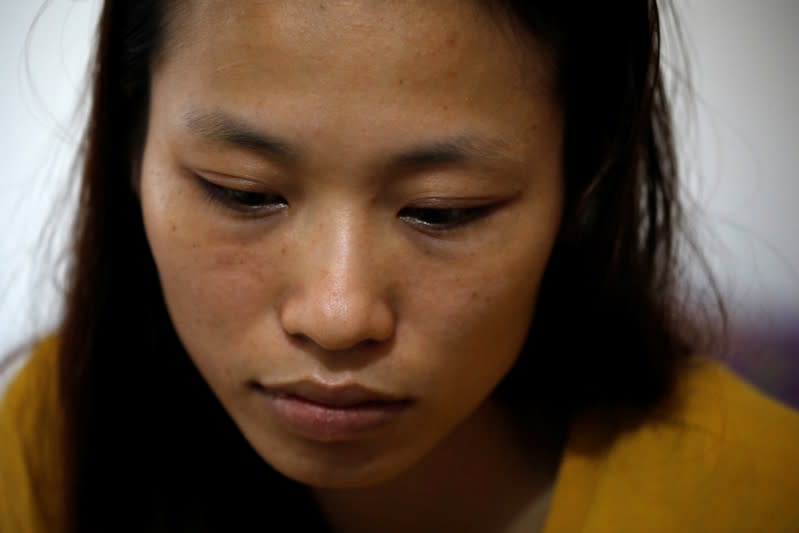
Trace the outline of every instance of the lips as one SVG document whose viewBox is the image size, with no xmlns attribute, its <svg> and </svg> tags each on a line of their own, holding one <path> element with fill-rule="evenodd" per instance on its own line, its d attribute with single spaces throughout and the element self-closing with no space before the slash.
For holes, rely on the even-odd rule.
<svg viewBox="0 0 799 533">
<path fill-rule="evenodd" d="M 329 386 L 315 381 L 301 381 L 286 385 L 272 386 L 257 385 L 256 388 L 261 395 L 269 412 L 289 431 L 304 438 L 320 442 L 338 442 L 358 439 L 374 432 L 391 423 L 411 406 L 413 400 L 383 393 L 355 384 L 336 386 Z"/>
</svg>

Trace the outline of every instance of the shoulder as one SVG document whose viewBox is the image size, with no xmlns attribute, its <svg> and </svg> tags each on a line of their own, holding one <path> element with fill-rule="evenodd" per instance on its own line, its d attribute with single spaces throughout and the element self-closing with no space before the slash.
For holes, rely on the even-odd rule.
<svg viewBox="0 0 799 533">
<path fill-rule="evenodd" d="M 621 433 L 619 443 L 650 443 L 646 440 L 656 435 L 677 439 L 685 446 L 704 441 L 711 456 L 720 461 L 739 452 L 768 452 L 769 457 L 757 457 L 757 465 L 765 467 L 774 459 L 793 457 L 799 452 L 799 412 L 761 392 L 718 362 L 707 359 L 696 359 L 682 369 L 676 389 L 671 397 L 650 415 L 639 420 L 630 417 L 604 414 L 597 419 L 615 418 L 618 422 L 628 424 L 631 431 Z"/>
<path fill-rule="evenodd" d="M 683 422 L 698 431 L 702 430 L 715 436 L 719 453 L 731 453 L 739 451 L 758 452 L 768 452 L 771 456 L 758 458 L 758 465 L 767 466 L 776 460 L 792 458 L 797 460 L 799 452 L 799 412 L 792 408 L 766 395 L 719 363 L 700 359 L 693 366 L 686 369 L 675 399 L 673 411 L 666 410 L 662 420 L 654 419 L 655 423 Z M 779 467 L 780 476 L 793 473 Z M 796 479 L 796 475 L 790 475 L 791 480 Z"/>
<path fill-rule="evenodd" d="M 0 394 L 1 404 L 4 410 L 8 410 L 10 404 L 16 404 L 29 388 L 39 386 L 54 385 L 57 380 L 57 367 L 58 337 L 50 336 L 36 342 L 32 345 L 21 349 L 11 354 L 3 369 L 4 379 L 8 381 L 7 388 Z"/>
<path fill-rule="evenodd" d="M 55 408 L 58 404 L 58 342 L 56 337 L 49 337 L 37 343 L 24 359 L 18 372 L 11 378 L 7 389 L 0 402 L 0 418 L 6 428 L 14 427 L 22 435 L 30 435 L 39 430 L 45 422 L 56 422 L 55 418 L 57 413 Z"/>
<path fill-rule="evenodd" d="M 685 369 L 673 400 L 664 406 L 663 411 L 643 425 L 638 432 L 631 435 L 631 441 L 643 444 L 656 444 L 647 440 L 657 434 L 673 435 L 674 445 L 681 449 L 701 448 L 707 460 L 707 471 L 700 470 L 706 482 L 725 489 L 730 494 L 751 497 L 756 501 L 761 498 L 750 493 L 755 492 L 772 500 L 779 500 L 778 493 L 790 488 L 795 498 L 799 493 L 799 474 L 786 466 L 799 462 L 799 412 L 766 395 L 717 362 L 702 359 Z"/>
<path fill-rule="evenodd" d="M 56 338 L 52 337 L 37 343 L 13 377 L 0 401 L 0 530 L 27 532 L 50 531 L 58 514 L 58 504 L 63 487 L 61 480 L 61 459 L 60 452 L 62 424 L 58 398 L 58 344 Z"/>
<path fill-rule="evenodd" d="M 609 412 L 594 413 L 577 424 L 566 454 L 564 468 L 575 484 L 583 487 L 585 517 L 604 526 L 587 531 L 682 531 L 687 532 L 758 531 L 799 532 L 799 477 L 795 466 L 799 461 L 799 413 L 761 393 L 718 363 L 699 358 L 684 369 L 675 394 L 655 412 L 643 417 Z"/>
</svg>

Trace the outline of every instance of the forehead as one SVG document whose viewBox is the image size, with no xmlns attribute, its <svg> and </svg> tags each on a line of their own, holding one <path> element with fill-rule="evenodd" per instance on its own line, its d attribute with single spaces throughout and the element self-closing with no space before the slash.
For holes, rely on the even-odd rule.
<svg viewBox="0 0 799 533">
<path fill-rule="evenodd" d="M 228 64 L 216 64 L 217 68 L 231 68 L 247 63 L 256 69 L 273 64 L 292 64 L 299 58 L 309 67 L 314 62 L 343 67 L 357 66 L 364 78 L 375 80 L 390 71 L 401 77 L 412 69 L 414 76 L 401 82 L 421 81 L 445 74 L 456 77 L 459 73 L 480 68 L 488 75 L 509 67 L 516 72 L 517 81 L 547 82 L 551 72 L 547 55 L 530 37 L 519 31 L 499 11 L 470 0 L 199 0 L 192 2 L 181 2 L 169 27 L 168 56 L 188 49 L 202 53 L 209 63 L 225 59 Z M 494 62 L 494 72 L 483 61 L 489 58 Z M 248 61 L 257 56 L 264 60 L 259 64 Z"/>
<path fill-rule="evenodd" d="M 403 115 L 416 124 L 434 119 L 439 122 L 449 114 L 494 114 L 497 121 L 518 122 L 521 115 L 533 128 L 542 102 L 551 100 L 552 70 L 544 48 L 509 24 L 503 17 L 469 0 L 301 0 L 279 1 L 207 0 L 186 3 L 172 21 L 168 44 L 154 78 L 165 78 L 174 97 L 212 108 L 229 107 L 259 111 L 313 118 L 345 121 L 368 113 L 378 123 L 382 115 L 391 116 L 394 128 Z M 306 123 L 304 131 L 314 126 Z"/>
</svg>

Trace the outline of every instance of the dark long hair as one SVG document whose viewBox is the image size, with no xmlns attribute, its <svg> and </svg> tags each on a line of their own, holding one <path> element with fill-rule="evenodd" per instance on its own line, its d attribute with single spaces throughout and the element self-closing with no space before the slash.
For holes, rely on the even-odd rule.
<svg viewBox="0 0 799 533">
<path fill-rule="evenodd" d="M 132 185 L 146 129 L 151 74 L 159 60 L 179 3 L 151 0 L 106 0 L 100 20 L 93 74 L 93 103 L 83 149 L 82 184 L 65 317 L 60 332 L 60 381 L 65 421 L 66 504 L 68 531 L 236 531 L 268 517 L 270 524 L 280 523 L 283 512 L 296 528 L 323 526 L 303 487 L 278 475 L 252 451 L 196 371 L 173 330 L 145 234 L 138 200 Z M 678 365 L 697 347 L 684 328 L 677 297 L 677 238 L 682 226 L 669 107 L 661 78 L 659 12 L 655 0 L 629 0 L 609 3 L 492 1 L 524 31 L 533 35 L 553 52 L 566 125 L 564 158 L 566 199 L 563 227 L 546 272 L 527 345 L 498 392 L 517 413 L 543 403 L 564 420 L 588 407 L 620 405 L 647 409 L 670 392 Z"/>
</svg>

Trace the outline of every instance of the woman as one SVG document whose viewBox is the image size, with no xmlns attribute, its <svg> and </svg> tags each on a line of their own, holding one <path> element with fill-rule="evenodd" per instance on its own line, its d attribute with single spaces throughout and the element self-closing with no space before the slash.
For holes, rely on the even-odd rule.
<svg viewBox="0 0 799 533">
<path fill-rule="evenodd" d="M 634 1 L 596 6 L 517 2 L 171 2 L 108 2 L 101 17 L 72 279 L 65 320 L 56 337 L 42 343 L 7 395 L 3 420 L 3 530 L 26 531 L 236 531 L 253 529 L 363 531 L 794 531 L 799 522 L 793 503 L 799 484 L 782 466 L 796 457 L 799 416 L 755 392 L 714 364 L 700 359 L 677 298 L 675 240 L 681 223 L 668 108 L 660 77 L 658 9 L 654 2 Z"/>
</svg>

